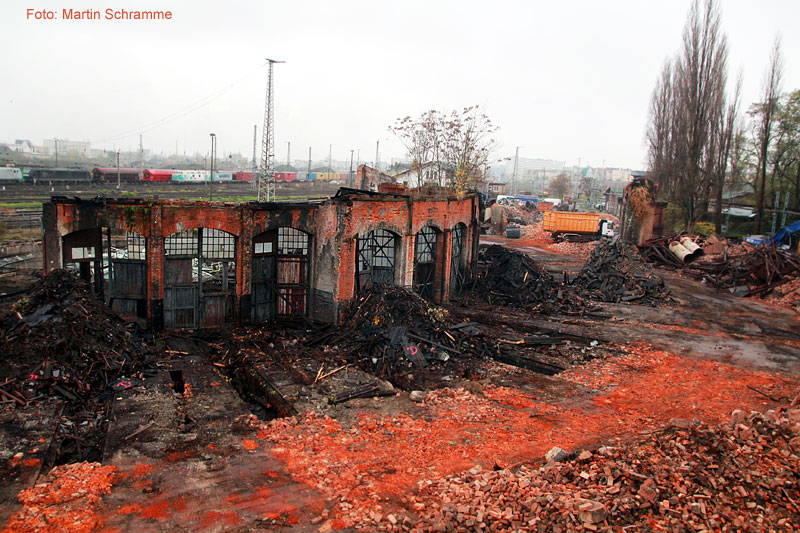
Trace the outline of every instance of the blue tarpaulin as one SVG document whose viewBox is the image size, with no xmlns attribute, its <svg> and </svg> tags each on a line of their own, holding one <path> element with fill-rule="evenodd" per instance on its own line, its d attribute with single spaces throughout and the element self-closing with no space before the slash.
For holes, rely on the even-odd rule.
<svg viewBox="0 0 800 533">
<path fill-rule="evenodd" d="M 783 227 L 772 239 L 772 242 L 779 246 L 784 244 L 788 244 L 790 236 L 796 232 L 800 231 L 800 220 Z"/>
</svg>

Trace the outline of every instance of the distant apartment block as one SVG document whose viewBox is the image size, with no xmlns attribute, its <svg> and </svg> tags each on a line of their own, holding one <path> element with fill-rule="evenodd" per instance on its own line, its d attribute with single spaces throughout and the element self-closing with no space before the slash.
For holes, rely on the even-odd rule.
<svg viewBox="0 0 800 533">
<path fill-rule="evenodd" d="M 61 154 L 85 157 L 90 155 L 91 149 L 91 143 L 88 141 L 77 141 L 65 139 L 44 139 L 42 143 L 42 152 L 49 155 L 57 153 Z"/>
</svg>

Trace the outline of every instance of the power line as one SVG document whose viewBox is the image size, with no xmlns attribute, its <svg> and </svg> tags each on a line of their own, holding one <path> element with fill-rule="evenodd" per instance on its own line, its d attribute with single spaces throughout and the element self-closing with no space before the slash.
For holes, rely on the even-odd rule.
<svg viewBox="0 0 800 533">
<path fill-rule="evenodd" d="M 126 138 L 138 134 L 146 132 L 156 127 L 170 122 L 176 119 L 184 117 L 202 108 L 206 105 L 230 91 L 230 90 L 267 64 L 263 63 L 240 78 L 233 82 L 185 107 L 182 110 L 171 113 L 155 121 L 130 129 L 109 137 L 98 140 L 91 141 L 92 144 L 101 144 Z"/>
</svg>

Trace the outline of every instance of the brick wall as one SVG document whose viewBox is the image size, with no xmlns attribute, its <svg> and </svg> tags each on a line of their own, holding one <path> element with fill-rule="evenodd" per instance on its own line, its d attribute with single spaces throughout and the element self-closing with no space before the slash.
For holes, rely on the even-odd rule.
<svg viewBox="0 0 800 533">
<path fill-rule="evenodd" d="M 387 229 L 398 235 L 394 283 L 412 287 L 414 274 L 414 246 L 416 233 L 425 225 L 438 228 L 436 300 L 446 300 L 449 294 L 452 229 L 460 222 L 467 227 L 465 252 L 468 267 L 472 264 L 477 233 L 477 203 L 473 195 L 460 199 L 413 198 L 389 195 L 351 194 L 317 203 L 253 204 L 127 200 L 85 201 L 78 199 L 55 198 L 43 208 L 44 240 L 44 271 L 61 268 L 61 242 L 63 236 L 85 229 L 108 227 L 140 233 L 147 238 L 148 294 L 148 318 L 156 328 L 163 319 L 164 277 L 164 238 L 178 231 L 200 227 L 218 229 L 236 236 L 236 314 L 243 320 L 248 321 L 251 289 L 253 240 L 260 233 L 282 227 L 292 227 L 310 234 L 309 317 L 334 322 L 355 294 L 356 238 L 376 229 Z"/>
</svg>

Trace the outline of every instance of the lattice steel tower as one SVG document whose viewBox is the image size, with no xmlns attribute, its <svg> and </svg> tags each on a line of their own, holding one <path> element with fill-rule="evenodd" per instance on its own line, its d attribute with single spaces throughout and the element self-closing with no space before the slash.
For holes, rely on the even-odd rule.
<svg viewBox="0 0 800 533">
<path fill-rule="evenodd" d="M 265 102 L 265 106 L 264 123 L 262 131 L 262 148 L 261 157 L 258 175 L 258 201 L 265 201 L 270 202 L 275 201 L 274 153 L 273 80 L 273 65 L 276 63 L 284 63 L 284 61 L 279 61 L 267 59 L 269 65 L 268 74 L 268 81 Z"/>
</svg>

